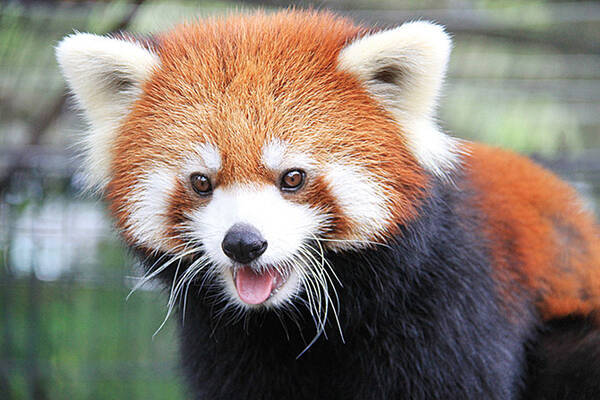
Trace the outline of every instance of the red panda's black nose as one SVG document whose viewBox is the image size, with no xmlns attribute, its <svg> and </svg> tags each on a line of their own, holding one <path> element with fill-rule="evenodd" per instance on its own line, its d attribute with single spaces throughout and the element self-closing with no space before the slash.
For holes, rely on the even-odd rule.
<svg viewBox="0 0 600 400">
<path fill-rule="evenodd" d="M 226 234 L 222 242 L 222 249 L 226 255 L 235 261 L 245 264 L 254 260 L 264 253 L 267 247 L 267 242 L 262 236 L 258 230 L 252 226 L 247 224 L 238 223 L 231 227 Z"/>
</svg>

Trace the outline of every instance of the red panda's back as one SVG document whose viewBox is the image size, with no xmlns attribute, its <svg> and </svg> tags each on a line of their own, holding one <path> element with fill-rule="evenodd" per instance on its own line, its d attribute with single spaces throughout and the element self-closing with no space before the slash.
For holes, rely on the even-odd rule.
<svg viewBox="0 0 600 400">
<path fill-rule="evenodd" d="M 509 152 L 479 144 L 471 144 L 466 158 L 468 177 L 477 193 L 476 207 L 480 208 L 487 219 L 485 229 L 492 248 L 495 270 L 498 281 L 502 283 L 502 295 L 506 296 L 509 304 L 514 304 L 524 295 L 535 300 L 542 317 L 548 319 L 575 313 L 587 314 L 600 308 L 600 233 L 590 213 L 584 211 L 573 189 L 552 174 L 525 158 Z"/>
</svg>

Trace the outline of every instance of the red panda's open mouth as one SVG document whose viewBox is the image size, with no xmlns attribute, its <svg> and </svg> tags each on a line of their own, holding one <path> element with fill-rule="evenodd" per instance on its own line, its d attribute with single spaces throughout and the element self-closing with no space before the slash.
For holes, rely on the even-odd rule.
<svg viewBox="0 0 600 400">
<path fill-rule="evenodd" d="M 257 305 L 263 303 L 274 295 L 286 282 L 289 277 L 289 272 L 283 273 L 274 268 L 270 268 L 258 271 L 248 266 L 243 266 L 233 270 L 233 279 L 238 295 L 243 302 L 252 305 Z"/>
</svg>

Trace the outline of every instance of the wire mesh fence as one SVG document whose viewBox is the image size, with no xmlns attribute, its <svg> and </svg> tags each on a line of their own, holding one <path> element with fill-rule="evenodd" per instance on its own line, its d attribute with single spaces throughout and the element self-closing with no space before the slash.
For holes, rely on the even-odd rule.
<svg viewBox="0 0 600 400">
<path fill-rule="evenodd" d="M 289 6 L 288 2 L 246 2 L 242 4 L 211 2 L 6 2 L 0 3 L 0 399 L 46 399 L 185 398 L 176 366 L 177 353 L 173 320 L 153 338 L 165 315 L 166 300 L 159 289 L 148 287 L 125 299 L 136 280 L 136 264 L 120 244 L 102 202 L 81 194 L 81 179 L 71 145 L 85 128 L 73 110 L 54 61 L 53 47 L 61 37 L 75 30 L 102 33 L 123 29 L 141 32 L 159 31 L 191 16 L 227 13 L 232 9 Z M 479 140 L 528 153 L 572 182 L 592 209 L 600 207 L 600 43 L 600 4 L 593 2 L 562 3 L 538 1 L 512 2 L 465 1 L 428 2 L 340 1 L 319 2 L 318 8 L 330 8 L 365 23 L 386 26 L 417 18 L 433 19 L 447 26 L 456 42 L 440 114 L 443 127 L 457 137 Z"/>
</svg>

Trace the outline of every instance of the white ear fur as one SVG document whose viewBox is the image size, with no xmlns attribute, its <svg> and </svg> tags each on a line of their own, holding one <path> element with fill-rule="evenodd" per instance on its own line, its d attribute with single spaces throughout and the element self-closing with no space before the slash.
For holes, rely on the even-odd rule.
<svg viewBox="0 0 600 400">
<path fill-rule="evenodd" d="M 131 104 L 140 96 L 142 83 L 147 79 L 155 67 L 159 65 L 159 57 L 149 50 L 132 41 L 83 33 L 76 33 L 63 39 L 56 48 L 56 56 L 64 76 L 76 99 L 89 121 L 91 130 L 84 138 L 86 167 L 90 186 L 102 188 L 109 182 L 111 164 L 111 146 L 120 123 L 130 110 Z"/>
<path fill-rule="evenodd" d="M 403 24 L 399 27 L 369 35 L 354 41 L 342 50 L 338 58 L 339 68 L 349 72 L 359 78 L 367 88 L 394 117 L 396 122 L 405 130 L 412 152 L 425 168 L 439 176 L 444 176 L 455 164 L 458 156 L 455 141 L 441 132 L 433 120 L 437 100 L 447 67 L 451 46 L 451 39 L 441 26 L 426 21 L 417 21 Z"/>
</svg>

